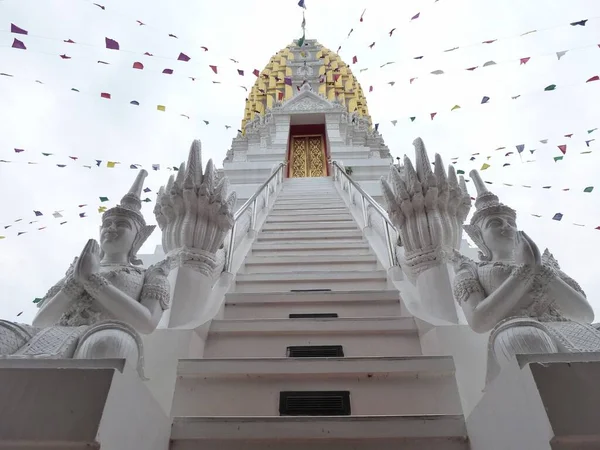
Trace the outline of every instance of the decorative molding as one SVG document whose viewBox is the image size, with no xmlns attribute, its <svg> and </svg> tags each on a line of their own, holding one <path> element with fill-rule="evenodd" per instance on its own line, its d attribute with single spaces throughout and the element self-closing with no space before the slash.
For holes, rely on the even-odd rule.
<svg viewBox="0 0 600 450">
<path fill-rule="evenodd" d="M 333 111 L 342 109 L 345 107 L 339 103 L 332 103 L 314 92 L 309 90 L 304 90 L 291 99 L 274 108 L 274 112 L 281 114 L 299 112 L 303 113 Z"/>
</svg>

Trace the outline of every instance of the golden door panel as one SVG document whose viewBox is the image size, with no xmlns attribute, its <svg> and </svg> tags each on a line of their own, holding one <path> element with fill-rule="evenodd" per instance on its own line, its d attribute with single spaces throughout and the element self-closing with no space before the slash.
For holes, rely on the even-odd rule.
<svg viewBox="0 0 600 450">
<path fill-rule="evenodd" d="M 290 167 L 291 165 L 290 177 L 319 177 L 326 176 L 326 167 L 323 137 L 319 134 L 314 136 L 296 136 L 292 137 L 292 149 L 290 157 Z"/>
</svg>

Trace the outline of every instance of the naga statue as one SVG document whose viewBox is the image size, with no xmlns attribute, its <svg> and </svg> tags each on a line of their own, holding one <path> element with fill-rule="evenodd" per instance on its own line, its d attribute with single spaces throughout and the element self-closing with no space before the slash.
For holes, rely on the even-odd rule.
<svg viewBox="0 0 600 450">
<path fill-rule="evenodd" d="M 560 269 L 559 264 L 547 249 L 541 255 L 537 246 L 527 234 L 517 229 L 515 211 L 500 202 L 498 197 L 487 189 L 478 172 L 474 170 L 469 173 L 477 190 L 476 210 L 469 224 L 462 227 L 479 249 L 479 261 L 474 261 L 455 251 L 454 257 L 455 275 L 453 285 L 454 295 L 464 312 L 468 323 L 473 330 L 479 333 L 491 332 L 489 337 L 487 382 L 491 382 L 499 372 L 501 362 L 517 354 L 600 351 L 600 331 L 590 324 L 594 318 L 594 313 L 581 287 Z"/>
<path fill-rule="evenodd" d="M 21 324 L 0 320 L 0 357 L 17 358 L 77 358 L 81 359 L 104 358 L 123 358 L 136 365 L 139 373 L 143 379 L 143 347 L 139 333 L 148 334 L 156 329 L 164 310 L 170 307 L 170 287 L 167 279 L 170 263 L 165 260 L 147 269 L 136 267 L 143 264 L 135 255 L 156 227 L 147 225 L 141 213 L 140 195 L 147 172 L 141 169 L 129 192 L 121 199 L 121 204 L 108 210 L 103 214 L 100 235 L 100 243 L 93 239 L 88 241 L 79 257 L 75 258 L 63 279 L 53 286 L 38 304 L 39 310 L 31 325 Z"/>
</svg>

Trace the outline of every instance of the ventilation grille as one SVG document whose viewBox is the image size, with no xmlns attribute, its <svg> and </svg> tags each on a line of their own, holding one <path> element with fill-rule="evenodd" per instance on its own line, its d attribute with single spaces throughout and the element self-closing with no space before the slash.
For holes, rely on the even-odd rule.
<svg viewBox="0 0 600 450">
<path fill-rule="evenodd" d="M 338 318 L 338 314 L 336 313 L 290 313 L 288 318 Z"/>
<path fill-rule="evenodd" d="M 344 357 L 343 347 L 340 345 L 327 345 L 325 346 L 291 346 L 287 347 L 287 356 L 294 358 L 309 358 L 332 357 Z"/>
<path fill-rule="evenodd" d="M 351 414 L 350 401 L 350 395 L 349 391 L 288 391 L 280 393 L 280 404 L 279 409 L 280 415 L 301 416 L 338 416 Z"/>
</svg>

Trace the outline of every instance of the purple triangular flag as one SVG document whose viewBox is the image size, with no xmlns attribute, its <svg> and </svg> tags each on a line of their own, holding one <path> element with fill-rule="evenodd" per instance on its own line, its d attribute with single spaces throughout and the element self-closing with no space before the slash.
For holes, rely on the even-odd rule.
<svg viewBox="0 0 600 450">
<path fill-rule="evenodd" d="M 29 32 L 11 23 L 11 33 L 27 35 L 28 33 Z"/>
<path fill-rule="evenodd" d="M 14 48 L 26 50 L 26 48 L 25 44 L 21 41 L 15 38 L 14 38 L 12 46 L 12 48 Z"/>
<path fill-rule="evenodd" d="M 177 59 L 180 61 L 188 62 L 191 58 L 185 54 L 184 53 L 180 53 Z"/>
<path fill-rule="evenodd" d="M 114 40 L 107 37 L 105 38 L 106 48 L 108 49 L 119 50 L 119 43 L 115 40 Z"/>
</svg>

